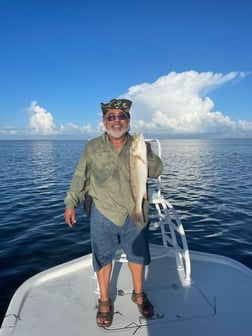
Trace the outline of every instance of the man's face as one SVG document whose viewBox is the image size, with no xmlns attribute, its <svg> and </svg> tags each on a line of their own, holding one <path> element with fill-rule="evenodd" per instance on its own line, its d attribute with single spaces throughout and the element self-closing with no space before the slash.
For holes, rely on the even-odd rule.
<svg viewBox="0 0 252 336">
<path fill-rule="evenodd" d="M 106 131 L 111 137 L 115 138 L 119 138 L 126 134 L 129 128 L 130 119 L 126 113 L 119 109 L 114 109 L 108 111 L 103 118 L 103 121 Z"/>
</svg>

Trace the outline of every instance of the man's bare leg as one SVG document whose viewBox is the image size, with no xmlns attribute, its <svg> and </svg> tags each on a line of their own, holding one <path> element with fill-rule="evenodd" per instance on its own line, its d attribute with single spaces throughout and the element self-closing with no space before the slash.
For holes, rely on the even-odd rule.
<svg viewBox="0 0 252 336">
<path fill-rule="evenodd" d="M 143 290 L 143 281 L 144 269 L 144 265 L 141 264 L 137 264 L 129 262 L 128 264 L 132 275 L 133 287 L 134 291 L 132 294 L 132 299 L 138 306 L 138 308 L 141 314 L 146 318 L 152 317 L 154 313 L 154 309 L 153 306 L 147 297 Z"/>
<path fill-rule="evenodd" d="M 100 269 L 96 274 L 97 274 L 97 276 L 100 292 L 100 301 L 105 302 L 109 301 L 110 278 L 111 277 L 112 263 L 109 263 L 109 264 Z M 110 312 L 110 306 L 106 305 L 101 305 L 99 308 L 100 312 L 105 313 Z M 97 317 L 97 322 L 100 323 L 104 323 L 105 319 L 102 317 L 98 318 Z"/>
<path fill-rule="evenodd" d="M 100 292 L 100 297 L 101 301 L 107 301 L 109 298 L 110 276 L 111 278 L 112 263 L 110 263 L 102 267 L 97 273 L 96 272 L 98 281 Z"/>
<path fill-rule="evenodd" d="M 133 285 L 133 290 L 134 288 L 135 293 L 140 294 L 138 293 L 143 293 L 143 279 L 144 269 L 144 265 L 140 264 L 132 263 L 133 262 L 128 262 L 128 265 L 131 272 Z M 143 300 L 142 296 L 137 299 L 137 303 L 140 304 L 142 304 Z"/>
</svg>

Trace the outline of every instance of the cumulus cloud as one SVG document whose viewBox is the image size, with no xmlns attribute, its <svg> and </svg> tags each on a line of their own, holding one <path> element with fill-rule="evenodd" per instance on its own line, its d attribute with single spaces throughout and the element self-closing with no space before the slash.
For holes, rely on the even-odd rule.
<svg viewBox="0 0 252 336">
<path fill-rule="evenodd" d="M 228 110 L 225 114 L 221 111 L 215 111 L 214 102 L 210 95 L 211 91 L 215 90 L 228 83 L 234 82 L 243 79 L 247 74 L 243 72 L 232 72 L 225 74 L 221 73 L 205 72 L 188 71 L 180 73 L 172 72 L 159 78 L 152 83 L 144 83 L 130 87 L 126 93 L 122 94 L 119 98 L 127 98 L 133 100 L 131 124 L 131 132 L 140 130 L 148 136 L 166 137 L 170 136 L 183 137 L 195 137 L 199 136 L 206 137 L 252 137 L 252 123 L 245 120 L 232 120 L 228 115 Z M 23 133 L 27 136 L 29 134 L 44 135 L 46 136 L 51 135 L 67 137 L 91 137 L 99 135 L 102 123 L 95 120 L 93 124 L 78 125 L 73 123 L 56 126 L 53 114 L 42 107 L 38 105 L 36 101 L 32 101 L 28 110 L 30 114 L 29 127 L 22 130 L 15 129 L 10 126 L 0 130 L 0 134 L 6 134 L 13 135 Z"/>
<path fill-rule="evenodd" d="M 223 115 L 220 111 L 214 111 L 214 102 L 207 94 L 211 91 L 227 83 L 246 76 L 245 72 L 231 72 L 227 74 L 208 72 L 199 73 L 195 71 L 188 71 L 180 73 L 172 72 L 165 76 L 161 77 L 153 83 L 145 83 L 130 87 L 127 92 L 120 96 L 131 99 L 134 103 L 132 109 L 132 128 L 142 130 L 149 133 L 155 133 L 175 135 L 209 135 L 213 134 L 240 135 L 252 131 L 252 123 L 245 121 L 233 121 L 227 115 Z"/>
<path fill-rule="evenodd" d="M 59 135 L 70 136 L 94 133 L 94 127 L 90 124 L 85 125 L 81 126 L 73 123 L 68 123 L 65 125 L 61 125 L 57 127 L 55 123 L 54 124 L 54 119 L 53 114 L 49 112 L 44 108 L 38 105 L 36 101 L 32 101 L 28 110 L 31 114 L 29 122 L 29 127 L 31 132 L 36 134 L 49 135 L 54 135 L 61 136 Z"/>
<path fill-rule="evenodd" d="M 39 106 L 36 101 L 32 101 L 30 107 L 29 106 L 29 111 L 31 114 L 30 121 L 29 125 L 33 132 L 37 133 L 38 132 L 44 134 L 50 134 L 55 132 L 55 126 L 52 114 L 42 107 Z"/>
</svg>

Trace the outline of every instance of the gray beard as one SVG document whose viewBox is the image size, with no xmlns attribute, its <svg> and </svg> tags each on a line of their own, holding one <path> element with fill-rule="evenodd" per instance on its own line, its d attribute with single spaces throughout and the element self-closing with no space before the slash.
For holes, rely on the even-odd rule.
<svg viewBox="0 0 252 336">
<path fill-rule="evenodd" d="M 119 131 L 115 131 L 111 129 L 107 130 L 109 129 L 106 129 L 107 134 L 113 137 L 114 138 L 119 138 L 126 134 L 128 132 L 129 128 L 129 126 L 125 128 L 124 127 L 121 131 L 117 132 Z"/>
</svg>

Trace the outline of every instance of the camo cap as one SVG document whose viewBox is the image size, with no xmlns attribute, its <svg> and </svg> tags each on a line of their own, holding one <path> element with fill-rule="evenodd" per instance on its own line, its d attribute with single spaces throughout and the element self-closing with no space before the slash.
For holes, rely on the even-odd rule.
<svg viewBox="0 0 252 336">
<path fill-rule="evenodd" d="M 113 99 L 106 103 L 100 103 L 103 114 L 103 117 L 109 110 L 114 109 L 119 109 L 126 113 L 130 118 L 130 116 L 129 112 L 132 104 L 132 101 L 125 99 Z"/>
</svg>

